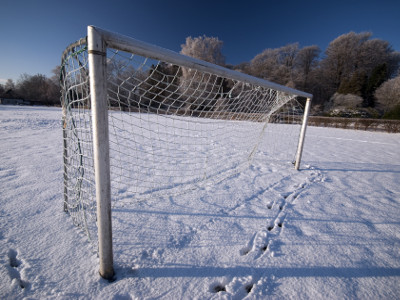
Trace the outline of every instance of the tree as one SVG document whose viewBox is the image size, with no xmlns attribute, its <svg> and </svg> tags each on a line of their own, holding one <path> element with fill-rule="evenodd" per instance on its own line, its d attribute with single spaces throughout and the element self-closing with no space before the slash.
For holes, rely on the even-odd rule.
<svg viewBox="0 0 400 300">
<path fill-rule="evenodd" d="M 365 73 L 360 71 L 355 71 L 350 78 L 345 78 L 342 80 L 340 85 L 337 91 L 340 94 L 345 94 L 343 95 L 351 94 L 356 95 L 362 97 L 366 94 L 365 93 L 367 82 L 368 79 Z"/>
<path fill-rule="evenodd" d="M 388 70 L 387 65 L 388 64 L 384 63 L 380 65 L 377 65 L 372 71 L 371 75 L 368 79 L 368 80 L 366 84 L 364 96 L 366 105 L 367 106 L 375 107 L 375 98 L 374 93 L 378 87 L 388 79 Z"/>
<path fill-rule="evenodd" d="M 388 42 L 383 40 L 377 39 L 372 39 L 366 41 L 360 45 L 358 56 L 356 59 L 356 63 L 359 69 L 364 72 L 369 76 L 371 76 L 371 74 L 377 67 L 386 69 L 384 71 L 387 76 L 386 80 L 390 78 L 395 75 L 398 69 L 400 60 L 400 52 L 394 51 Z"/>
<path fill-rule="evenodd" d="M 382 105 L 383 108 L 385 112 L 388 112 L 393 109 L 400 105 L 400 75 L 398 75 L 398 76 L 383 83 L 375 92 L 375 96 L 377 100 L 378 104 Z"/>
<path fill-rule="evenodd" d="M 267 49 L 254 57 L 247 69 L 251 75 L 284 85 L 291 87 L 300 89 L 314 94 L 314 96 L 319 93 L 318 88 L 318 72 L 320 48 L 315 45 L 299 48 L 299 43 L 293 43 L 279 48 L 271 49 Z"/>
<path fill-rule="evenodd" d="M 262 53 L 258 54 L 251 60 L 250 67 L 250 71 L 253 76 L 256 76 L 264 79 L 271 80 L 274 76 L 275 69 L 277 68 L 278 63 L 278 49 L 272 49 L 268 48 L 270 49 L 265 49 Z"/>
<path fill-rule="evenodd" d="M 57 65 L 52 71 L 52 75 L 53 74 L 51 78 L 50 79 L 56 86 L 60 87 L 60 83 L 61 69 L 61 65 Z"/>
<path fill-rule="evenodd" d="M 252 73 L 251 72 L 250 67 L 250 63 L 248 62 L 242 62 L 237 65 L 233 66 L 232 67 L 233 70 L 248 74 Z"/>
<path fill-rule="evenodd" d="M 33 76 L 26 74 L 22 74 L 20 79 L 17 84 L 18 94 L 23 98 L 27 100 L 35 100 L 44 104 L 50 105 L 59 104 L 60 100 L 60 93 L 59 89 L 54 82 L 42 74 L 33 75 Z"/>
<path fill-rule="evenodd" d="M 186 38 L 186 43 L 181 45 L 181 54 L 188 56 L 206 61 L 212 63 L 223 66 L 225 65 L 225 58 L 222 53 L 223 42 L 218 39 L 218 37 L 208 37 L 204 35 L 195 38 L 189 37 Z"/>
<path fill-rule="evenodd" d="M 298 51 L 296 58 L 295 66 L 296 72 L 296 82 L 298 82 L 297 86 L 302 89 L 306 91 L 310 90 L 310 82 L 314 79 L 312 78 L 314 71 L 318 66 L 318 58 L 321 51 L 319 47 L 315 45 L 311 45 L 313 46 L 308 46 L 303 48 Z"/>
<path fill-rule="evenodd" d="M 344 80 L 349 80 L 351 76 L 357 67 L 357 55 L 360 49 L 360 45 L 365 41 L 369 39 L 371 35 L 369 32 L 357 34 L 351 31 L 350 33 L 342 35 L 331 42 L 325 52 L 326 57 L 321 62 L 321 68 L 323 69 L 324 81 L 325 87 L 330 90 L 331 94 L 337 91 Z"/>
<path fill-rule="evenodd" d="M 113 59 L 107 61 L 107 85 L 109 96 L 109 106 L 118 107 L 123 110 L 136 110 L 139 106 L 139 101 L 140 87 L 139 85 L 140 81 L 146 77 L 145 72 L 141 70 L 136 70 L 132 65 L 128 64 L 123 60 Z M 79 76 L 86 80 L 87 74 L 82 72 Z"/>
<path fill-rule="evenodd" d="M 252 75 L 275 82 L 281 84 L 285 85 L 289 83 L 294 81 L 294 72 L 296 59 L 299 49 L 298 43 L 294 43 L 279 48 L 273 49 L 266 49 L 261 53 L 257 55 L 252 59 L 250 69 Z"/>
<path fill-rule="evenodd" d="M 182 75 L 180 78 L 180 87 L 182 95 L 186 100 L 185 113 L 191 113 L 194 111 L 207 111 L 215 108 L 216 99 L 220 96 L 220 86 L 223 79 L 215 75 L 207 74 L 186 68 L 182 68 Z M 189 56 L 223 66 L 225 65 L 225 58 L 222 53 L 223 42 L 215 37 L 208 37 L 204 35 L 196 38 L 188 37 L 186 39 L 186 43 L 180 46 L 182 47 L 181 54 Z"/>
<path fill-rule="evenodd" d="M 15 91 L 16 89 L 14 81 L 11 79 L 7 79 L 7 80 L 4 86 L 5 92 L 8 93 L 11 91 Z"/>
<path fill-rule="evenodd" d="M 5 90 L 3 85 L 1 83 L 0 86 L 0 97 L 4 97 L 5 93 Z"/>
<path fill-rule="evenodd" d="M 321 70 L 321 85 L 328 92 L 328 96 L 333 94 L 338 90 L 361 95 L 364 97 L 368 94 L 373 94 L 373 88 L 376 88 L 376 79 L 369 81 L 374 71 L 378 67 L 386 64 L 387 71 L 385 80 L 391 78 L 397 70 L 400 62 L 400 53 L 393 50 L 390 46 L 388 42 L 377 39 L 370 39 L 373 34 L 369 32 L 357 33 L 351 32 L 340 36 L 330 43 L 325 53 L 325 57 L 321 62 L 320 66 Z M 373 106 L 373 102 L 370 98 L 365 104 L 367 106 Z"/>
</svg>

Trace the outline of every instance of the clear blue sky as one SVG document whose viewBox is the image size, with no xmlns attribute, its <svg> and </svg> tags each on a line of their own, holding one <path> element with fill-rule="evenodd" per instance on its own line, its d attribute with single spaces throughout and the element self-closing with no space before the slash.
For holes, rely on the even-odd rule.
<svg viewBox="0 0 400 300">
<path fill-rule="evenodd" d="M 250 60 L 265 49 L 280 47 L 290 43 L 299 42 L 301 47 L 315 44 L 324 50 L 332 40 L 344 33 L 368 31 L 373 32 L 373 37 L 388 41 L 396 51 L 400 51 L 400 0 L 319 0 L 276 0 L 272 1 L 242 0 L 201 0 L 197 1 L 159 0 L 132 0 L 128 1 L 114 0 L 79 1 L 73 0 L 0 0 L 0 84 L 9 78 L 16 80 L 24 73 L 34 75 L 39 73 L 51 76 L 51 70 L 60 63 L 61 54 L 68 44 L 86 35 L 86 25 L 94 25 L 164 47 L 179 52 L 187 36 L 195 37 L 201 35 L 216 36 L 224 42 L 223 52 L 227 63 L 234 64 Z"/>
</svg>

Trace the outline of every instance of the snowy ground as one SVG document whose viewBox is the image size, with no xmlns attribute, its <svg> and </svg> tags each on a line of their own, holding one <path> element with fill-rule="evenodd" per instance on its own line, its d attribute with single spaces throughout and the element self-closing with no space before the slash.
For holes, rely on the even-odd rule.
<svg viewBox="0 0 400 300">
<path fill-rule="evenodd" d="M 233 190 L 232 197 L 213 197 L 213 192 L 206 189 L 197 191 L 197 201 L 187 201 L 186 197 L 171 197 L 163 201 L 150 200 L 129 205 L 116 205 L 113 212 L 116 281 L 109 283 L 98 276 L 98 259 L 92 244 L 88 242 L 83 232 L 73 226 L 70 217 L 63 212 L 61 112 L 59 108 L 43 108 L 0 106 L 0 299 L 80 298 L 85 299 L 285 299 L 395 299 L 400 297 L 400 134 L 393 134 L 312 127 L 308 128 L 301 172 L 269 162 L 261 144 L 261 152 L 248 171 L 221 183 L 225 191 Z M 249 185 L 254 193 L 247 194 Z"/>
</svg>

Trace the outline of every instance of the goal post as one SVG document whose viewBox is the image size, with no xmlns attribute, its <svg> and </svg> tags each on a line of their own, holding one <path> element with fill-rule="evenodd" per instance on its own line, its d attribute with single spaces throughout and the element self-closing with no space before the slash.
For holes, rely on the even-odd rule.
<svg viewBox="0 0 400 300">
<path fill-rule="evenodd" d="M 112 234 L 111 207 L 111 194 L 109 140 L 107 90 L 106 57 L 106 46 L 104 40 L 94 27 L 88 27 L 88 38 L 87 36 L 90 86 L 91 104 L 93 123 L 93 148 L 96 192 L 98 237 L 99 260 L 100 260 L 99 272 L 102 277 L 110 280 L 114 276 L 113 263 Z"/>
<path fill-rule="evenodd" d="M 121 194 L 128 194 L 137 201 L 168 195 L 178 195 L 206 184 L 216 184 L 245 169 L 258 151 L 268 127 L 293 131 L 294 147 L 283 146 L 294 158 L 295 169 L 299 170 L 312 94 L 307 93 L 193 58 L 93 26 L 88 26 L 87 38 L 70 45 L 63 53 L 60 78 L 62 91 L 64 154 L 64 210 L 70 214 L 74 223 L 84 229 L 91 240 L 97 242 L 101 276 L 110 280 L 114 276 L 111 213 L 112 201 Z M 299 103 L 298 97 L 307 98 L 304 113 Z M 284 134 L 277 133 L 278 139 L 284 139 Z"/>
<path fill-rule="evenodd" d="M 301 129 L 297 148 L 296 157 L 294 164 L 296 170 L 299 170 L 301 161 L 305 137 L 307 125 L 309 113 L 310 112 L 311 98 L 307 98 L 305 106 Z"/>
</svg>

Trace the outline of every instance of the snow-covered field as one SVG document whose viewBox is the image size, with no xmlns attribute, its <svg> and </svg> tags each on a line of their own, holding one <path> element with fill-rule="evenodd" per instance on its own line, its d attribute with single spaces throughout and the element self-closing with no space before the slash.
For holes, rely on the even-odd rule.
<svg viewBox="0 0 400 300">
<path fill-rule="evenodd" d="M 198 299 L 400 299 L 400 134 L 393 134 L 312 127 L 308 128 L 303 158 L 302 170 L 298 172 L 269 161 L 266 144 L 260 144 L 260 153 L 246 172 L 220 183 L 223 191 L 232 191 L 232 197 L 213 197 L 213 192 L 202 188 L 190 202 L 187 197 L 170 197 L 162 201 L 150 200 L 124 205 L 115 205 L 113 212 L 116 280 L 111 283 L 98 277 L 98 260 L 95 249 L 82 231 L 73 226 L 71 218 L 63 212 L 63 183 L 61 113 L 59 108 L 0 106 L 0 299 Z"/>
</svg>

